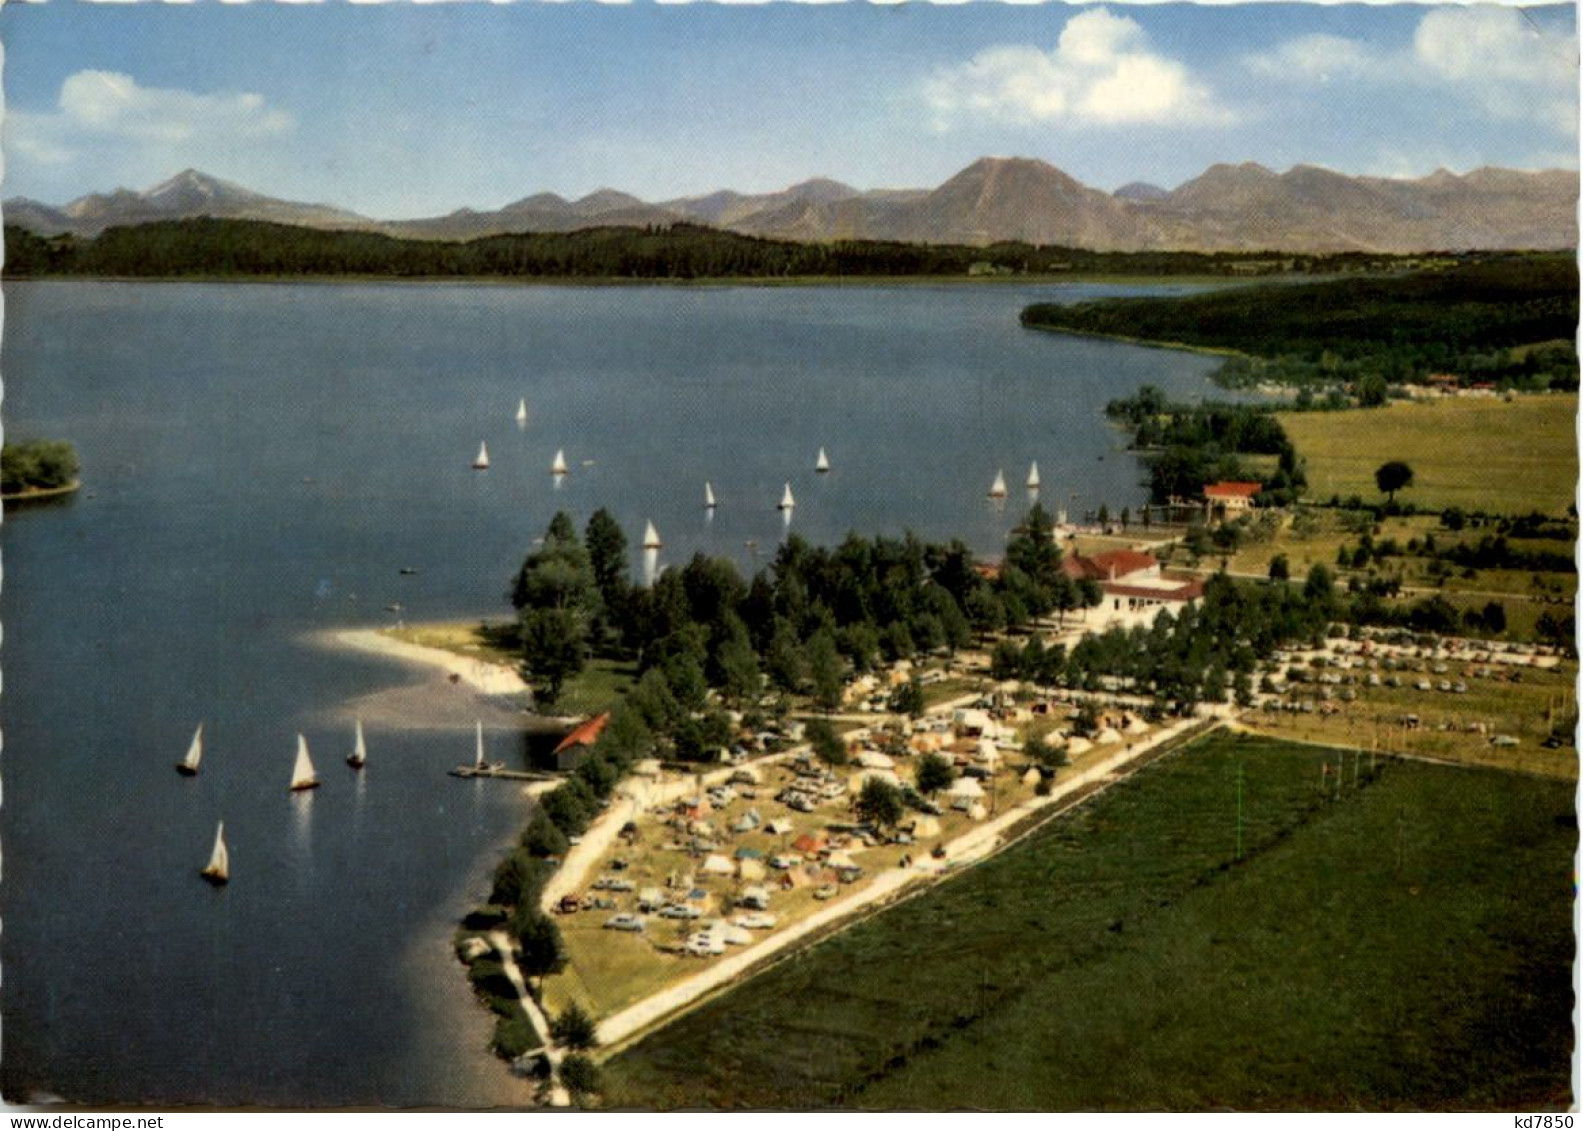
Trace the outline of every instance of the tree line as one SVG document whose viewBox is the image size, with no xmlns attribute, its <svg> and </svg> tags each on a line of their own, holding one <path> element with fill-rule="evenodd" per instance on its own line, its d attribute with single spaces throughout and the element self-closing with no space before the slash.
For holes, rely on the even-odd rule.
<svg viewBox="0 0 1583 1131">
<path fill-rule="evenodd" d="M 1113 399 L 1106 405 L 1106 415 L 1132 431 L 1132 448 L 1142 450 L 1152 502 L 1165 503 L 1174 498 L 1198 498 L 1206 484 L 1219 481 L 1258 481 L 1263 487 L 1256 501 L 1263 505 L 1285 505 L 1296 501 L 1308 484 L 1295 448 L 1273 411 L 1265 406 L 1220 404 L 1172 405 L 1157 387 L 1146 385 L 1130 397 Z M 1276 469 L 1268 475 L 1255 475 L 1237 456 L 1242 455 L 1276 455 Z"/>
<path fill-rule="evenodd" d="M 93 238 L 41 236 L 11 224 L 5 227 L 5 276 L 227 277 L 566 278 L 678 280 L 736 278 L 936 276 L 1089 273 L 1149 275 L 1228 275 L 1242 272 L 1259 257 L 1243 253 L 1150 252 L 1116 253 L 1008 242 L 981 247 L 874 240 L 798 242 L 749 236 L 684 222 L 666 226 L 592 228 L 569 232 L 494 235 L 462 241 L 397 238 L 373 232 L 323 230 L 259 221 L 196 218 L 112 228 Z M 1341 254 L 1294 256 L 1280 262 L 1283 273 L 1357 272 L 1387 268 L 1391 257 Z"/>
<path fill-rule="evenodd" d="M 1112 299 L 1071 305 L 1035 304 L 1022 311 L 1022 323 L 1030 328 L 1084 332 L 1235 351 L 1257 360 L 1231 362 L 1224 374 L 1252 380 L 1373 382 L 1374 395 L 1382 399 L 1384 384 L 1421 381 L 1434 372 L 1448 372 L 1465 381 L 1541 371 L 1576 386 L 1577 356 L 1573 341 L 1578 321 L 1578 270 L 1573 257 L 1547 254 L 1490 253 L 1450 266 L 1386 276 L 1288 285 L 1253 285 L 1184 296 Z"/>
<path fill-rule="evenodd" d="M 10 494 L 32 490 L 52 489 L 68 485 L 76 479 L 80 470 L 80 463 L 74 448 L 69 442 L 60 440 L 32 440 L 5 444 L 0 449 L 0 493 Z"/>
</svg>

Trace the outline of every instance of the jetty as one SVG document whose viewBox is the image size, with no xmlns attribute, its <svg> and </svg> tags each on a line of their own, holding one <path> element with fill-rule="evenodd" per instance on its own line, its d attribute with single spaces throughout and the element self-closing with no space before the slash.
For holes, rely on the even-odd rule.
<svg viewBox="0 0 1583 1131">
<path fill-rule="evenodd" d="M 467 764 L 461 764 L 448 771 L 450 775 L 462 778 L 490 778 L 521 781 L 540 781 L 557 780 L 559 775 L 543 772 L 508 769 L 497 765 L 487 765 L 483 767 Z"/>
</svg>

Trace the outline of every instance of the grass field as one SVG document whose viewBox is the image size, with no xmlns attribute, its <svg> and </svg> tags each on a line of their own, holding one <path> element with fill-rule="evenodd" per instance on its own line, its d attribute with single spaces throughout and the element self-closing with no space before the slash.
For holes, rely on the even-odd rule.
<svg viewBox="0 0 1583 1131">
<path fill-rule="evenodd" d="M 1562 1107 L 1569 1102 L 1572 855 L 1576 832 L 1570 785 L 1520 775 L 1383 762 L 1379 777 L 1328 801 L 1319 794 L 1320 767 L 1334 752 L 1220 733 L 1144 770 L 1005 853 L 752 979 L 607 1062 L 609 1102 L 645 1106 L 1072 1109 L 1341 1109 Z M 1236 860 L 1238 780 L 1244 816 L 1242 856 Z"/>
<path fill-rule="evenodd" d="M 1358 495 L 1369 501 L 1381 497 L 1372 476 L 1380 464 L 1395 459 L 1406 461 L 1415 472 L 1414 485 L 1397 496 L 1429 510 L 1450 506 L 1501 513 L 1562 513 L 1575 497 L 1578 469 L 1575 417 L 1578 405 L 1577 395 L 1523 396 L 1510 403 L 1494 399 L 1449 399 L 1435 402 L 1394 404 L 1382 409 L 1280 414 L 1280 420 L 1306 464 L 1310 498 Z"/>
</svg>

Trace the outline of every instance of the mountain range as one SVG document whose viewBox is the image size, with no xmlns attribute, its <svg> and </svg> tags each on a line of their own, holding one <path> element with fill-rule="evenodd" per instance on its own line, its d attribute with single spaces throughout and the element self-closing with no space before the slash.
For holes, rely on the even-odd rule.
<svg viewBox="0 0 1583 1131">
<path fill-rule="evenodd" d="M 934 189 L 862 190 L 828 179 L 812 179 L 771 194 L 744 194 L 729 190 L 654 203 L 608 188 L 571 201 L 553 193 L 537 193 L 492 211 L 463 209 L 432 218 L 383 221 L 329 205 L 280 200 L 190 169 L 142 193 L 122 188 L 53 206 L 20 197 L 4 201 L 4 220 L 43 235 L 93 236 L 113 226 L 204 216 L 268 221 L 318 228 L 372 231 L 405 238 L 466 239 L 511 232 L 551 232 L 593 227 L 696 223 L 751 235 L 802 241 L 861 239 L 981 245 L 1007 240 L 1109 251 L 1165 250 L 1407 253 L 1430 250 L 1575 248 L 1580 177 L 1572 170 L 1529 172 L 1484 167 L 1461 176 L 1442 170 L 1418 180 L 1349 176 L 1306 164 L 1279 174 L 1258 164 L 1216 165 L 1172 190 L 1137 181 L 1110 193 L 1089 187 L 1048 163 L 1024 158 L 981 158 Z"/>
</svg>

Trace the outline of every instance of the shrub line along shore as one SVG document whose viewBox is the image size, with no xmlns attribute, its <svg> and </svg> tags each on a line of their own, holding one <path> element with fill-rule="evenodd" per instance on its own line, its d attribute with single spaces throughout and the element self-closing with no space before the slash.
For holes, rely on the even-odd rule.
<svg viewBox="0 0 1583 1131">
<path fill-rule="evenodd" d="M 9 503 L 23 503 L 59 497 L 71 494 L 79 490 L 82 485 L 81 479 L 74 479 L 69 483 L 49 488 L 29 488 L 22 491 L 0 494 L 0 502 Z"/>
</svg>

